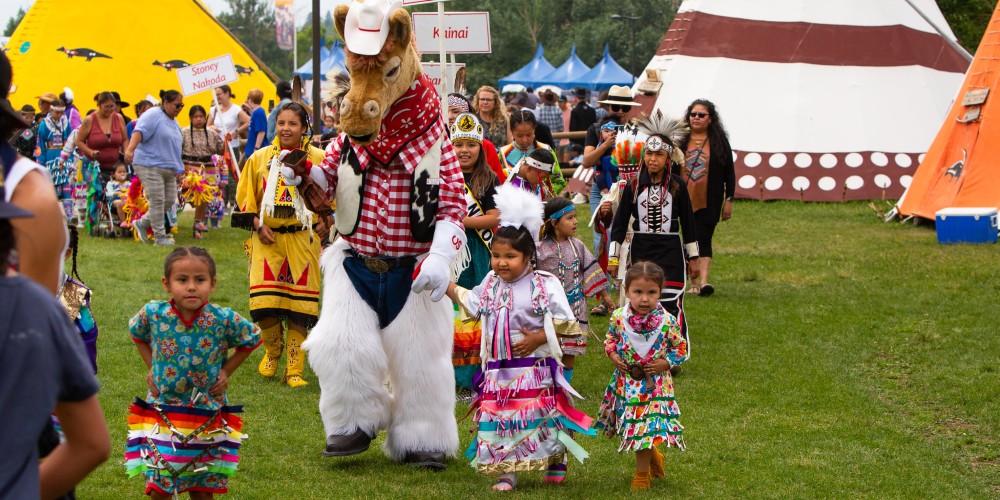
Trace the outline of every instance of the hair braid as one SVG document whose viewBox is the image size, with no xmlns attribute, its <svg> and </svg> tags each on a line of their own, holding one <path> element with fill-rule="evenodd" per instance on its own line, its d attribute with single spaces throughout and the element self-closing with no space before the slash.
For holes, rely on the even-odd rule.
<svg viewBox="0 0 1000 500">
<path fill-rule="evenodd" d="M 77 227 L 71 224 L 67 226 L 69 231 L 69 247 L 72 257 L 72 272 L 71 276 L 75 276 L 77 280 L 84 282 L 78 273 L 77 259 L 79 242 L 79 235 Z"/>
</svg>

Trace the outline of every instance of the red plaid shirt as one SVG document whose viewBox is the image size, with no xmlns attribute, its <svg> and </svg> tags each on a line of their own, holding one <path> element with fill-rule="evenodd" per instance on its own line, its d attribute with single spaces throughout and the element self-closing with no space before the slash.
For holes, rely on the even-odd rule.
<svg viewBox="0 0 1000 500">
<path fill-rule="evenodd" d="M 352 145 L 361 164 L 364 175 L 364 191 L 358 226 L 351 236 L 342 235 L 355 251 L 363 255 L 393 257 L 417 255 L 427 252 L 431 246 L 431 242 L 423 243 L 415 241 L 412 236 L 410 222 L 410 197 L 413 171 L 423 156 L 420 152 L 428 149 L 438 137 L 443 137 L 441 146 L 440 181 L 436 222 L 452 223 L 461 228 L 467 213 L 464 194 L 464 177 L 450 140 L 444 132 L 443 122 L 439 119 L 427 133 L 418 137 L 403 149 L 387 168 L 374 161 L 364 148 Z M 326 158 L 321 166 L 329 182 L 328 196 L 334 196 L 337 184 L 337 170 L 345 136 L 341 134 L 328 145 Z"/>
</svg>

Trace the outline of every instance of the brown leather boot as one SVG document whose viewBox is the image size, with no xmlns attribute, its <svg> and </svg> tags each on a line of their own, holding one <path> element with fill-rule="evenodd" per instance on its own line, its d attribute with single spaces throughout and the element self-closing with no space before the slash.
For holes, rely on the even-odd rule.
<svg viewBox="0 0 1000 500">
<path fill-rule="evenodd" d="M 415 467 L 429 469 L 435 471 L 441 471 L 447 468 L 446 455 L 442 452 L 434 452 L 412 451 L 406 453 L 403 462 L 408 465 Z"/>
<path fill-rule="evenodd" d="M 327 445 L 323 454 L 325 456 L 330 456 L 334 457 L 355 455 L 368 450 L 370 443 L 374 438 L 358 428 L 354 433 L 345 435 L 331 435 L 327 437 Z"/>
</svg>

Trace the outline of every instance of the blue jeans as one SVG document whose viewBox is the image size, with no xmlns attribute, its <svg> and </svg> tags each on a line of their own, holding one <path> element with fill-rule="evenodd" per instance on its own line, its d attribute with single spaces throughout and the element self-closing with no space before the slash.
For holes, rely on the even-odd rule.
<svg viewBox="0 0 1000 500">
<path fill-rule="evenodd" d="M 402 265 L 393 268 L 384 273 L 377 273 L 369 269 L 362 259 L 348 255 L 342 264 L 350 280 L 361 297 L 377 314 L 381 329 L 386 328 L 398 316 L 410 295 L 410 289 L 413 279 L 414 265 Z"/>
</svg>

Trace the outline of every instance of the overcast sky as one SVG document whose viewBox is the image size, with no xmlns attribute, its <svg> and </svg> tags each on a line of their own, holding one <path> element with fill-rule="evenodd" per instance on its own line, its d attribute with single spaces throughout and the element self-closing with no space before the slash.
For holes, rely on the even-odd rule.
<svg viewBox="0 0 1000 500">
<path fill-rule="evenodd" d="M 33 0 L 0 0 L 0 33 L 10 18 L 15 15 L 19 8 L 28 8 L 33 4 Z M 295 9 L 298 22 L 300 25 L 305 22 L 312 5 L 311 0 L 296 0 L 295 5 Z M 228 10 L 228 3 L 224 0 L 201 0 L 215 15 Z M 326 11 L 333 9 L 335 5 L 348 2 L 351 0 L 320 0 L 320 11 L 325 14 Z M 97 0 L 75 0 L 81 2 L 89 2 L 98 5 L 104 2 Z M 139 0 L 129 0 L 132 1 L 141 1 Z"/>
</svg>

